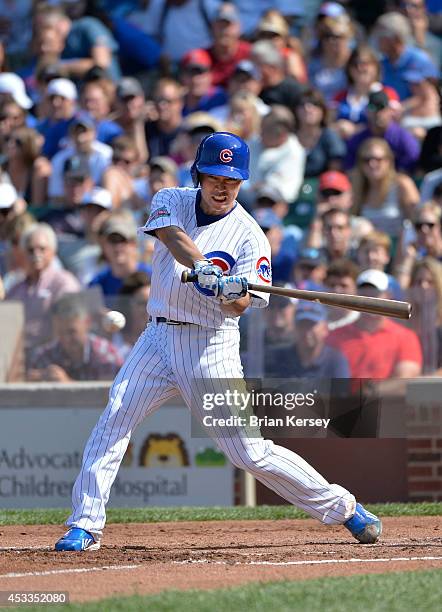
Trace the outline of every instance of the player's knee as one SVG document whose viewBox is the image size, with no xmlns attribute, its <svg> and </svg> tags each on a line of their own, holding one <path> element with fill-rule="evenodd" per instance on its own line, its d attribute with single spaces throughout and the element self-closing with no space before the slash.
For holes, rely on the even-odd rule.
<svg viewBox="0 0 442 612">
<path fill-rule="evenodd" d="M 242 450 L 232 461 L 238 468 L 243 469 L 251 473 L 259 473 L 264 469 L 267 463 L 267 458 L 270 450 L 269 445 L 273 445 L 271 441 L 264 440 L 260 440 L 248 445 L 244 445 Z"/>
</svg>

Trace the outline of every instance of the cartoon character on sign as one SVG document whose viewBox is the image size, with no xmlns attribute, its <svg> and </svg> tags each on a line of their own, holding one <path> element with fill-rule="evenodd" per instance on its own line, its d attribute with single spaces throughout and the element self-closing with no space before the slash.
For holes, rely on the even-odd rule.
<svg viewBox="0 0 442 612">
<path fill-rule="evenodd" d="M 271 267 L 269 259 L 266 257 L 261 257 L 257 262 L 256 266 L 256 270 L 258 278 L 265 283 L 270 284 L 271 280 Z"/>
<path fill-rule="evenodd" d="M 139 465 L 143 467 L 157 467 L 174 468 L 188 466 L 189 462 L 188 454 L 183 440 L 177 433 L 169 433 L 164 435 L 163 434 L 150 434 L 144 443 L 140 452 Z"/>
</svg>

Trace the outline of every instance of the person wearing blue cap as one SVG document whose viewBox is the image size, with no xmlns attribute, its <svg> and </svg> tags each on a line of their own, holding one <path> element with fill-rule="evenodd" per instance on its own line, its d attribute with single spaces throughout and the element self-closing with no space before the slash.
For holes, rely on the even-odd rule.
<svg viewBox="0 0 442 612">
<path fill-rule="evenodd" d="M 50 200 L 55 203 L 60 202 L 64 196 L 63 169 L 67 160 L 72 157 L 77 156 L 83 160 L 88 164 L 91 176 L 93 180 L 94 184 L 100 184 L 105 169 L 111 164 L 113 152 L 111 147 L 103 143 L 99 142 L 96 138 L 96 127 L 93 118 L 84 111 L 74 117 L 69 129 L 70 145 L 58 152 L 54 157 L 52 161 L 52 174 L 49 180 L 48 189 L 48 195 Z"/>
<path fill-rule="evenodd" d="M 294 266 L 293 275 L 296 287 L 302 289 L 310 289 L 325 290 L 322 284 L 325 278 L 327 266 L 327 261 L 324 253 L 319 249 L 312 247 L 306 247 L 301 250 Z"/>
<path fill-rule="evenodd" d="M 298 304 L 295 315 L 295 329 L 293 342 L 287 347 L 270 352 L 267 357 L 266 370 L 266 376 L 277 378 L 299 378 L 332 379 L 349 378 L 350 374 L 348 362 L 342 352 L 327 345 L 326 341 L 328 336 L 327 311 L 326 307 L 318 303 L 305 301 Z"/>
</svg>

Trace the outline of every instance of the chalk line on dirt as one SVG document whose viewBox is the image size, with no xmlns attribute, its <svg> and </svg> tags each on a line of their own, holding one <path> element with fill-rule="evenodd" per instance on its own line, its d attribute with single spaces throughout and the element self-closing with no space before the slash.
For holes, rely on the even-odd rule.
<svg viewBox="0 0 442 612">
<path fill-rule="evenodd" d="M 60 574 L 83 573 L 95 572 L 104 570 L 108 571 L 123 570 L 131 570 L 143 567 L 140 563 L 139 565 L 113 566 L 107 566 L 84 568 L 75 568 L 55 570 L 50 570 L 33 572 L 11 573 L 0 575 L 0 578 L 17 578 L 37 576 L 47 576 Z"/>
</svg>

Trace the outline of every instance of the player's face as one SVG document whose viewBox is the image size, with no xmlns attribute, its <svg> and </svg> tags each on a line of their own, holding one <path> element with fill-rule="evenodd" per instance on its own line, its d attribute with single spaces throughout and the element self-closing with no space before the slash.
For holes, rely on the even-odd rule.
<svg viewBox="0 0 442 612">
<path fill-rule="evenodd" d="M 242 181 L 238 179 L 232 179 L 227 177 L 205 174 L 201 174 L 201 193 L 202 197 L 201 206 L 202 210 L 207 214 L 218 215 L 224 214 L 233 208 L 235 200 L 238 194 Z"/>
</svg>

